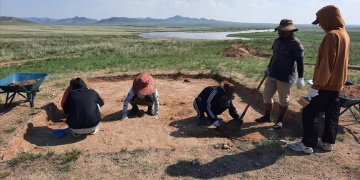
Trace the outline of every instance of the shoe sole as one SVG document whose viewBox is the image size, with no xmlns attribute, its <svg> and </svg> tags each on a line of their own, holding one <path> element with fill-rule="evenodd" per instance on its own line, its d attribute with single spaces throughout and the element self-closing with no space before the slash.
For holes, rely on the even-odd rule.
<svg viewBox="0 0 360 180">
<path fill-rule="evenodd" d="M 287 146 L 288 148 L 294 151 L 299 152 L 303 152 L 307 154 L 311 154 L 314 152 L 312 151 L 307 151 L 296 149 L 291 148 L 291 146 Z"/>
<path fill-rule="evenodd" d="M 334 149 L 333 148 L 329 149 L 326 148 L 322 146 L 317 146 L 319 147 L 325 151 L 330 152 Z"/>
</svg>

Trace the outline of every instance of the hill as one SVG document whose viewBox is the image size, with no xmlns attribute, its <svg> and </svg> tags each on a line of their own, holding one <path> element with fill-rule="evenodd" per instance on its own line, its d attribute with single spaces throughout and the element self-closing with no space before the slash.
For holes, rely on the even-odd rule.
<svg viewBox="0 0 360 180">
<path fill-rule="evenodd" d="M 35 24 L 34 22 L 18 18 L 14 17 L 10 17 L 2 16 L 0 18 L 0 24 L 3 25 L 22 25 L 31 24 Z"/>
<path fill-rule="evenodd" d="M 35 17 L 23 18 L 23 19 L 37 23 L 42 24 L 65 24 L 69 25 L 74 24 L 74 25 L 85 24 L 92 24 L 97 22 L 99 20 L 87 18 L 85 17 L 80 17 L 76 16 L 73 18 L 58 19 L 46 18 L 39 18 Z"/>
<path fill-rule="evenodd" d="M 196 27 L 250 27 L 256 27 L 254 28 L 268 26 L 268 24 L 260 23 L 243 23 L 237 22 L 221 21 L 212 19 L 200 18 L 195 18 L 185 17 L 178 15 L 172 17 L 164 19 L 159 19 L 147 17 L 148 18 L 140 18 L 118 17 L 112 17 L 104 19 L 99 20 L 82 17 L 78 17 L 62 19 L 40 18 L 34 17 L 24 18 L 22 19 L 26 20 L 41 24 L 56 24 L 77 25 L 109 25 L 132 26 L 165 26 Z"/>
</svg>

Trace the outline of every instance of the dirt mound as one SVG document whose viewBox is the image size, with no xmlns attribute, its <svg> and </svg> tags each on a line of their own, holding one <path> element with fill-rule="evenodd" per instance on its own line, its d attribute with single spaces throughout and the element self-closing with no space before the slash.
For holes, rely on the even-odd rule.
<svg viewBox="0 0 360 180">
<path fill-rule="evenodd" d="M 345 97 L 351 99 L 360 99 L 360 86 L 358 85 L 348 85 L 350 86 L 345 86 L 343 90 L 339 92 L 341 97 Z"/>
<path fill-rule="evenodd" d="M 260 57 L 270 57 L 271 55 L 264 52 L 256 51 L 253 49 L 245 45 L 239 44 L 234 44 L 227 48 L 223 51 L 217 54 L 219 55 L 227 57 L 237 57 L 235 58 L 244 57 L 251 57 L 255 56 Z"/>
</svg>

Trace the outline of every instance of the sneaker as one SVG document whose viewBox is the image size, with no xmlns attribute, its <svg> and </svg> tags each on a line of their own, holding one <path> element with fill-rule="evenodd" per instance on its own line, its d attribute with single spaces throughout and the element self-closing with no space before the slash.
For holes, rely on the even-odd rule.
<svg viewBox="0 0 360 180">
<path fill-rule="evenodd" d="M 322 148 L 324 150 L 329 152 L 333 150 L 333 148 L 332 144 L 324 142 L 323 142 L 321 138 L 318 138 L 317 145 L 317 146 Z"/>
<path fill-rule="evenodd" d="M 92 135 L 96 134 L 98 132 L 99 128 L 96 128 L 93 132 L 89 133 Z"/>
<path fill-rule="evenodd" d="M 77 134 L 72 131 L 71 130 L 71 134 L 75 137 L 80 137 L 82 135 L 78 134 Z"/>
<path fill-rule="evenodd" d="M 282 122 L 278 122 L 272 127 L 275 129 L 281 129 L 283 125 L 283 123 Z"/>
<path fill-rule="evenodd" d="M 271 119 L 269 118 L 265 118 L 267 117 L 263 116 L 254 120 L 257 122 L 262 123 L 267 122 L 271 122 Z"/>
<path fill-rule="evenodd" d="M 295 151 L 307 153 L 307 154 L 311 154 L 313 153 L 313 149 L 311 147 L 307 147 L 303 144 L 301 140 L 300 141 L 291 143 L 287 145 L 288 148 Z"/>
<path fill-rule="evenodd" d="M 148 106 L 148 109 L 146 113 L 151 116 L 154 116 L 155 114 L 153 110 L 152 111 L 152 106 Z"/>
</svg>

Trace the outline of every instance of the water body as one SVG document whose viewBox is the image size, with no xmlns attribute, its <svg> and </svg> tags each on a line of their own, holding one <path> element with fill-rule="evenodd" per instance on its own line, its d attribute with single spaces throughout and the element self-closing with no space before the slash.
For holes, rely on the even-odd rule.
<svg viewBox="0 0 360 180">
<path fill-rule="evenodd" d="M 189 39 L 196 39 L 215 40 L 229 40 L 233 39 L 250 40 L 250 38 L 232 37 L 227 37 L 227 35 L 232 34 L 250 33 L 263 32 L 272 32 L 275 30 L 273 29 L 268 29 L 266 30 L 252 30 L 233 32 L 160 32 L 144 33 L 140 34 L 141 37 L 146 38 L 170 38 Z"/>
</svg>

